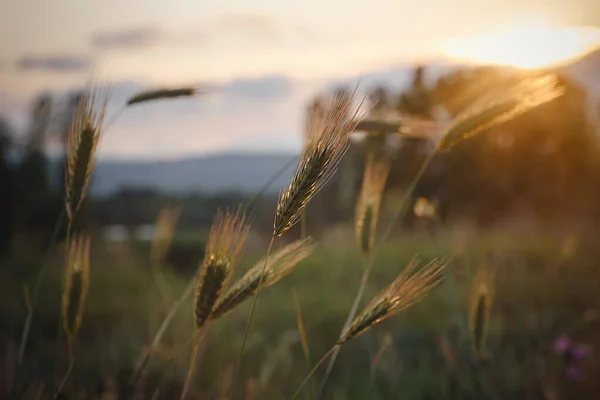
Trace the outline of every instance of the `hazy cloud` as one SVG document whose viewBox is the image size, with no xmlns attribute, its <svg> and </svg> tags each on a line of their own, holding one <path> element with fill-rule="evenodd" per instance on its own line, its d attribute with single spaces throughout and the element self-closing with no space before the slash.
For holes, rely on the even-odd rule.
<svg viewBox="0 0 600 400">
<path fill-rule="evenodd" d="M 207 23 L 193 25 L 185 27 L 180 30 L 167 29 L 156 26 L 141 26 L 98 32 L 92 35 L 91 44 L 95 49 L 105 50 L 124 49 L 136 49 L 160 45 L 173 45 L 200 46 L 219 41 L 233 35 L 238 42 L 241 38 L 245 41 L 249 40 L 262 43 L 294 40 L 303 42 L 317 40 L 318 34 L 306 25 L 285 21 L 280 21 L 266 14 L 236 13 L 238 14 L 222 14 Z"/>
<path fill-rule="evenodd" d="M 293 90 L 293 81 L 287 77 L 279 75 L 274 75 L 253 79 L 238 79 L 230 82 L 220 87 L 220 89 L 225 95 L 242 99 L 251 100 L 273 100 L 290 95 Z"/>
<path fill-rule="evenodd" d="M 91 39 L 93 47 L 99 49 L 124 49 L 139 48 L 158 44 L 167 41 L 169 34 L 165 31 L 157 27 L 135 27 L 125 29 L 95 33 Z"/>
<path fill-rule="evenodd" d="M 80 72 L 89 69 L 93 64 L 91 59 L 87 56 L 67 55 L 26 55 L 16 61 L 16 69 L 22 71 L 36 71 L 63 72 Z"/>
</svg>

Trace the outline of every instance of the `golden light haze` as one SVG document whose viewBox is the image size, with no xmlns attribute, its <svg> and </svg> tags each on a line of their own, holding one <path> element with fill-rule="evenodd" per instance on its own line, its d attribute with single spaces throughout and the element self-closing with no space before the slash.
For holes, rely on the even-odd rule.
<svg viewBox="0 0 600 400">
<path fill-rule="evenodd" d="M 562 26 L 537 18 L 533 17 L 523 19 L 517 22 L 511 21 L 507 22 L 506 28 L 480 35 L 469 37 L 447 39 L 442 46 L 443 50 L 449 57 L 463 62 L 508 65 L 523 68 L 537 68 L 557 65 L 565 63 L 584 55 L 600 47 L 600 28 L 584 26 Z"/>
</svg>

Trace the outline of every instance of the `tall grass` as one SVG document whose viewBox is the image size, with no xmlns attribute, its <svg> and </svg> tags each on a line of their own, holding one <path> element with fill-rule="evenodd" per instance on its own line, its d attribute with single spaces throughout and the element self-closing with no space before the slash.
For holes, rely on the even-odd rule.
<svg viewBox="0 0 600 400">
<path fill-rule="evenodd" d="M 277 202 L 268 246 L 263 258 L 234 281 L 234 271 L 251 228 L 246 205 L 216 214 L 209 235 L 205 254 L 192 281 L 174 302 L 131 376 L 130 385 L 134 390 L 146 371 L 148 360 L 158 349 L 162 338 L 176 311 L 190 294 L 194 294 L 191 317 L 194 323 L 193 343 L 189 366 L 181 394 L 182 399 L 189 395 L 198 358 L 200 342 L 213 322 L 225 317 L 245 302 L 252 299 L 232 377 L 230 397 L 235 398 L 246 344 L 261 290 L 276 285 L 301 262 L 313 254 L 317 244 L 307 236 L 305 220 L 302 238 L 277 249 L 275 240 L 284 235 L 306 216 L 306 210 L 311 201 L 334 174 L 348 147 L 350 137 L 362 116 L 360 110 L 362 102 L 356 106 L 356 90 L 348 97 L 335 96 L 322 112 L 312 114 L 307 123 L 307 138 L 288 186 L 282 190 Z M 356 206 L 355 225 L 355 245 L 363 256 L 363 273 L 349 313 L 334 344 L 314 366 L 293 395 L 295 399 L 320 366 L 331 357 L 317 396 L 322 397 L 341 348 L 381 322 L 408 308 L 422 299 L 441 282 L 447 259 L 423 264 L 415 258 L 404 267 L 393 282 L 381 291 L 359 312 L 369 278 L 378 256 L 410 202 L 412 194 L 438 152 L 450 151 L 458 142 L 554 99 L 562 94 L 552 75 L 521 82 L 503 93 L 472 106 L 443 129 L 439 138 L 398 202 L 381 237 L 377 240 L 378 221 L 391 161 L 374 151 L 368 152 L 361 190 Z M 67 251 L 60 318 L 67 340 L 69 365 L 55 392 L 55 397 L 61 393 L 73 369 L 74 359 L 73 343 L 82 323 L 90 279 L 90 240 L 84 231 L 73 235 L 72 226 L 84 201 L 94 167 L 100 137 L 105 129 L 104 114 L 107 98 L 91 85 L 82 100 L 70 129 L 65 181 L 64 215 L 67 219 Z M 474 280 L 468 318 L 469 335 L 473 349 L 480 359 L 485 353 L 486 340 L 494 291 L 494 276 L 486 269 Z M 151 246 L 149 258 L 153 273 L 158 273 L 171 243 L 179 215 L 179 210 L 167 208 L 158 215 L 156 226 L 157 235 Z M 143 92 L 129 99 L 124 107 L 156 100 L 178 97 L 188 97 L 197 93 L 196 89 L 176 88 Z M 37 281 L 33 301 L 27 316 L 18 359 L 22 360 L 39 286 Z M 305 357 L 309 359 L 307 336 L 297 300 L 297 324 Z M 156 285 L 166 301 L 168 296 L 155 278 Z"/>
</svg>

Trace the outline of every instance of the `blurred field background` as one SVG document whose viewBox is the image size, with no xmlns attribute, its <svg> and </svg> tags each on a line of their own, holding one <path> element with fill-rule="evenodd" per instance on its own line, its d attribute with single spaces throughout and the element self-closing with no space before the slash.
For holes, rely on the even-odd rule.
<svg viewBox="0 0 600 400">
<path fill-rule="evenodd" d="M 393 281 L 412 258 L 448 260 L 443 282 L 418 304 L 375 326 L 342 348 L 324 393 L 324 399 L 518 399 L 535 400 L 597 399 L 600 392 L 600 148 L 600 49 L 550 65 L 490 65 L 422 63 L 408 67 L 401 80 L 366 77 L 358 91 L 368 104 L 368 112 L 352 134 L 349 148 L 334 175 L 308 206 L 302 221 L 276 242 L 278 248 L 307 234 L 316 241 L 316 251 L 277 284 L 261 292 L 241 365 L 238 395 L 244 399 L 288 399 L 319 359 L 336 343 L 360 284 L 364 266 L 355 231 L 355 214 L 368 155 L 389 158 L 390 172 L 386 182 L 375 237 L 378 243 L 405 194 L 409 198 L 406 210 L 383 245 L 367 285 L 360 309 Z M 0 398 L 37 399 L 56 398 L 73 399 L 179 399 L 188 370 L 194 324 L 191 296 L 183 300 L 157 349 L 150 346 L 164 319 L 191 282 L 204 256 L 210 227 L 217 210 L 246 204 L 253 224 L 235 275 L 240 276 L 264 256 L 271 238 L 279 192 L 289 183 L 298 152 L 234 153 L 165 161 L 117 161 L 100 158 L 92 175 L 88 194 L 71 229 L 91 235 L 90 283 L 80 329 L 73 342 L 74 364 L 62 388 L 60 383 L 69 367 L 68 349 L 60 318 L 68 234 L 64 218 L 65 168 L 69 128 L 84 91 L 76 89 L 59 99 L 44 92 L 27 105 L 26 122 L 13 124 L 8 106 L 0 111 Z M 526 113 L 486 128 L 435 155 L 411 193 L 407 191 L 451 120 L 485 97 L 495 99 L 510 85 L 546 73 L 555 74 L 565 94 Z M 247 302 L 209 326 L 199 349 L 197 370 L 190 389 L 190 398 L 221 399 L 229 398 L 251 303 Z M 298 130 L 305 133 L 304 119 L 319 112 L 329 96 L 348 96 L 357 80 L 345 77 L 309 98 L 299 112 Z M 164 210 L 177 210 L 167 251 L 156 266 L 151 254 L 160 226 L 156 221 Z M 160 98 L 159 105 L 136 104 L 158 115 L 170 102 L 209 101 L 224 88 L 195 86 L 177 99 Z M 487 301 L 483 332 L 475 341 L 470 325 L 481 295 Z M 114 121 L 135 112 L 124 100 L 121 108 L 109 105 L 107 132 Z M 313 398 L 326 372 L 322 365 L 299 398 Z M 132 391 L 130 381 L 146 355 L 150 362 Z M 148 138 L 158 148 L 172 139 L 167 128 L 162 139 Z M 45 270 L 36 302 L 32 303 L 40 270 Z M 22 336 L 29 312 L 34 311 L 25 344 Z M 185 128 L 203 131 L 203 125 Z"/>
<path fill-rule="evenodd" d="M 416 254 L 426 261 L 451 255 L 444 283 L 418 305 L 367 332 L 342 350 L 327 390 L 327 398 L 380 399 L 451 399 L 476 398 L 483 393 L 510 399 L 594 398 L 600 366 L 592 351 L 598 347 L 599 243 L 597 237 L 600 207 L 598 137 L 583 115 L 579 90 L 571 84 L 565 96 L 513 120 L 468 139 L 436 157 L 413 194 L 411 210 L 403 217 L 385 246 L 367 286 L 365 300 L 383 289 Z M 76 341 L 76 365 L 62 395 L 71 398 L 118 398 L 175 299 L 183 292 L 202 258 L 209 225 L 216 210 L 248 201 L 251 196 L 233 192 L 217 195 L 175 196 L 142 189 L 125 189 L 109 197 L 88 199 L 77 229 L 92 231 L 91 282 L 81 330 Z M 306 214 L 306 232 L 317 240 L 317 250 L 288 277 L 261 295 L 242 370 L 243 398 L 287 398 L 319 357 L 335 342 L 358 287 L 363 268 L 354 233 L 353 214 L 368 142 L 386 137 L 395 154 L 382 205 L 380 231 L 432 145 L 428 136 L 415 128 L 415 135 L 392 148 L 393 134 L 356 137 L 333 179 L 310 205 Z M 2 185 L 3 219 L 2 297 L 3 391 L 11 387 L 26 398 L 49 392 L 66 366 L 64 337 L 58 326 L 65 245 L 61 239 L 50 251 L 50 268 L 43 284 L 22 366 L 14 368 L 32 288 L 61 205 L 61 188 L 51 184 L 53 174 L 60 174 L 60 163 L 51 163 L 33 142 L 16 161 L 7 156 L 10 136 L 3 131 Z M 426 120 L 437 99 L 452 99 L 484 82 L 490 86 L 502 76 L 523 72 L 487 67 L 446 78 L 455 85 L 451 92 L 442 85 L 427 91 L 420 81 L 423 71 L 417 68 L 413 85 L 399 95 L 382 87 L 371 89 L 370 99 L 379 99 L 365 121 L 381 121 L 382 113 Z M 198 398 L 217 398 L 228 391 L 250 304 L 246 304 L 212 325 L 201 348 L 198 377 L 192 387 Z M 158 350 L 154 352 L 137 396 L 170 399 L 179 395 L 188 364 L 193 323 L 190 298 L 180 308 Z M 483 360 L 474 361 L 467 326 L 475 272 L 489 266 L 495 270 L 493 301 Z M 253 202 L 253 225 L 238 274 L 265 255 L 277 197 L 269 190 Z M 162 269 L 164 279 L 162 291 L 152 283 L 149 255 L 156 217 L 165 206 L 179 207 L 181 213 Z M 582 360 L 567 360 L 555 350 L 555 342 L 564 335 L 590 351 Z M 576 362 L 577 376 L 567 374 L 572 362 Z M 301 235 L 297 225 L 285 241 Z"/>
</svg>

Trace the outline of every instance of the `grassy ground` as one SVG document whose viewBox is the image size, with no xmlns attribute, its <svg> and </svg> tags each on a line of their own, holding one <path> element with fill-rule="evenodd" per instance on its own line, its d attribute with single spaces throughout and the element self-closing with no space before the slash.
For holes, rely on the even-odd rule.
<svg viewBox="0 0 600 400">
<path fill-rule="evenodd" d="M 500 396 L 504 398 L 587 398 L 598 389 L 592 378 L 600 369 L 593 356 L 583 362 L 581 382 L 572 382 L 564 377 L 562 360 L 553 353 L 554 340 L 563 333 L 593 348 L 598 345 L 596 314 L 600 290 L 597 264 L 600 259 L 597 243 L 588 236 L 564 238 L 506 235 L 481 235 L 464 246 L 456 243 L 456 235 L 408 236 L 395 239 L 383 248 L 368 285 L 363 305 L 390 282 L 416 253 L 425 261 L 453 254 L 444 283 L 418 305 L 378 325 L 342 349 L 325 398 L 338 399 L 462 399 Z M 350 230 L 342 230 L 320 239 L 316 253 L 299 265 L 289 278 L 261 293 L 242 366 L 244 398 L 288 399 L 310 368 L 335 342 L 358 287 L 363 265 Z M 108 246 L 98 239 L 93 241 L 91 285 L 82 327 L 75 347 L 75 367 L 63 394 L 69 398 L 93 398 L 93 392 L 119 392 L 159 327 L 170 305 L 184 290 L 191 276 L 166 268 L 163 275 L 168 290 L 164 300 L 149 277 L 144 246 Z M 35 315 L 25 361 L 15 380 L 20 392 L 44 385 L 44 394 L 49 396 L 67 367 L 64 337 L 59 328 L 61 263 L 58 253 L 45 282 Z M 202 398 L 217 398 L 229 388 L 250 304 L 246 304 L 212 325 L 202 347 L 193 390 Z M 178 312 L 139 387 L 141 398 L 178 398 L 187 368 L 193 324 L 190 298 Z M 16 259 L 3 266 L 0 287 L 2 295 L 2 331 L 7 363 L 11 366 L 26 312 L 24 289 L 31 285 L 40 259 L 33 255 Z M 486 344 L 488 355 L 480 361 L 473 359 L 465 327 L 468 291 L 476 267 L 488 264 L 496 266 L 496 287 Z M 267 243 L 258 240 L 246 251 L 238 269 L 239 274 L 261 258 Z M 294 295 L 300 305 L 309 353 L 308 361 L 301 346 Z M 315 387 L 317 379 L 307 387 L 307 394 Z"/>
</svg>

